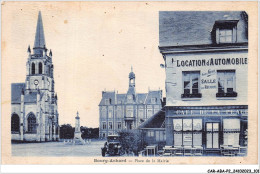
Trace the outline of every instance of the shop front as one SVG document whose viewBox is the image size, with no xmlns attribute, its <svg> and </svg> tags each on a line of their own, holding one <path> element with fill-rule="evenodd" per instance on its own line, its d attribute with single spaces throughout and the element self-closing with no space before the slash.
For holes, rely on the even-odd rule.
<svg viewBox="0 0 260 174">
<path fill-rule="evenodd" d="M 194 106 L 170 107 L 166 107 L 166 124 L 167 122 L 166 131 L 166 144 L 175 147 L 202 147 L 204 155 L 220 154 L 223 147 L 247 147 L 247 129 L 248 105 L 240 105 L 238 106 Z"/>
</svg>

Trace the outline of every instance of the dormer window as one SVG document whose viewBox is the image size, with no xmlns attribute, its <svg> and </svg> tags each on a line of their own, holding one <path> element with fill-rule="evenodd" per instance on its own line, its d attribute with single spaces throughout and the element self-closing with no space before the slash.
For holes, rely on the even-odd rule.
<svg viewBox="0 0 260 174">
<path fill-rule="evenodd" d="M 109 105 L 113 102 L 112 101 L 111 99 L 105 99 L 105 105 Z"/>
<path fill-rule="evenodd" d="M 156 104 L 157 98 L 151 98 L 151 102 L 152 104 Z"/>
<path fill-rule="evenodd" d="M 219 44 L 232 43 L 236 43 L 237 41 L 237 26 L 238 20 L 218 20 L 220 21 L 215 21 L 215 23 L 212 30 L 211 35 L 212 33 L 212 40 L 214 44 Z"/>
<path fill-rule="evenodd" d="M 233 43 L 232 40 L 232 29 L 220 29 L 219 32 L 219 43 Z"/>
</svg>

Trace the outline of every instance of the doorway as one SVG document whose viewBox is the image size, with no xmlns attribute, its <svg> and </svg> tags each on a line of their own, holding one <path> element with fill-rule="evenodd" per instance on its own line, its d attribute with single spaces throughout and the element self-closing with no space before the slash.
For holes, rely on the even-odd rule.
<svg viewBox="0 0 260 174">
<path fill-rule="evenodd" d="M 206 125 L 206 148 L 219 148 L 219 123 L 217 122 L 207 122 Z"/>
</svg>

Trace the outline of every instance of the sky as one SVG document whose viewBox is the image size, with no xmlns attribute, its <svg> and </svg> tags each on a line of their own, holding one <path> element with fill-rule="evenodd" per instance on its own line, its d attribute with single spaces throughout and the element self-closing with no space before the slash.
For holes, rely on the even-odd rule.
<svg viewBox="0 0 260 174">
<path fill-rule="evenodd" d="M 11 83 L 25 82 L 26 70 L 26 62 L 28 57 L 27 50 L 29 44 L 33 48 L 38 12 L 41 10 L 44 29 L 46 45 L 47 49 L 51 49 L 53 54 L 55 89 L 58 96 L 58 103 L 59 121 L 60 125 L 65 124 L 72 124 L 74 127 L 76 113 L 78 110 L 82 126 L 95 127 L 99 127 L 99 110 L 98 105 L 101 99 L 101 95 L 103 90 L 111 91 L 115 90 L 119 93 L 126 93 L 128 88 L 128 75 L 131 70 L 131 66 L 133 66 L 133 70 L 136 75 L 136 92 L 147 92 L 149 87 L 151 90 L 162 89 L 164 94 L 165 72 L 159 65 L 164 62 L 158 48 L 159 42 L 159 13 L 157 8 L 151 7 L 147 3 L 143 2 L 128 8 L 130 4 L 105 2 L 101 3 L 83 2 L 68 3 L 50 2 L 8 2 L 3 5 L 2 14 L 3 12 L 2 20 L 3 24 L 2 31 L 2 71 L 4 75 L 2 78 L 3 84 L 7 88 L 2 88 L 2 92 L 7 97 L 1 102 L 10 104 L 11 94 Z"/>
</svg>

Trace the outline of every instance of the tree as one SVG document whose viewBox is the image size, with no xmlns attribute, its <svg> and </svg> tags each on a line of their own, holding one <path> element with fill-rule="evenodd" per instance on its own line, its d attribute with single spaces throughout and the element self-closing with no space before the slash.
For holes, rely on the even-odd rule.
<svg viewBox="0 0 260 174">
<path fill-rule="evenodd" d="M 143 147 L 142 142 L 142 135 L 140 131 L 138 130 L 123 130 L 118 133 L 119 135 L 119 140 L 122 146 L 122 147 L 127 153 L 132 152 L 137 156 L 139 151 L 141 151 Z"/>
<path fill-rule="evenodd" d="M 75 129 L 69 124 L 63 124 L 62 126 L 61 124 L 60 131 L 60 138 L 63 139 L 70 139 L 74 138 L 74 131 Z"/>
</svg>

